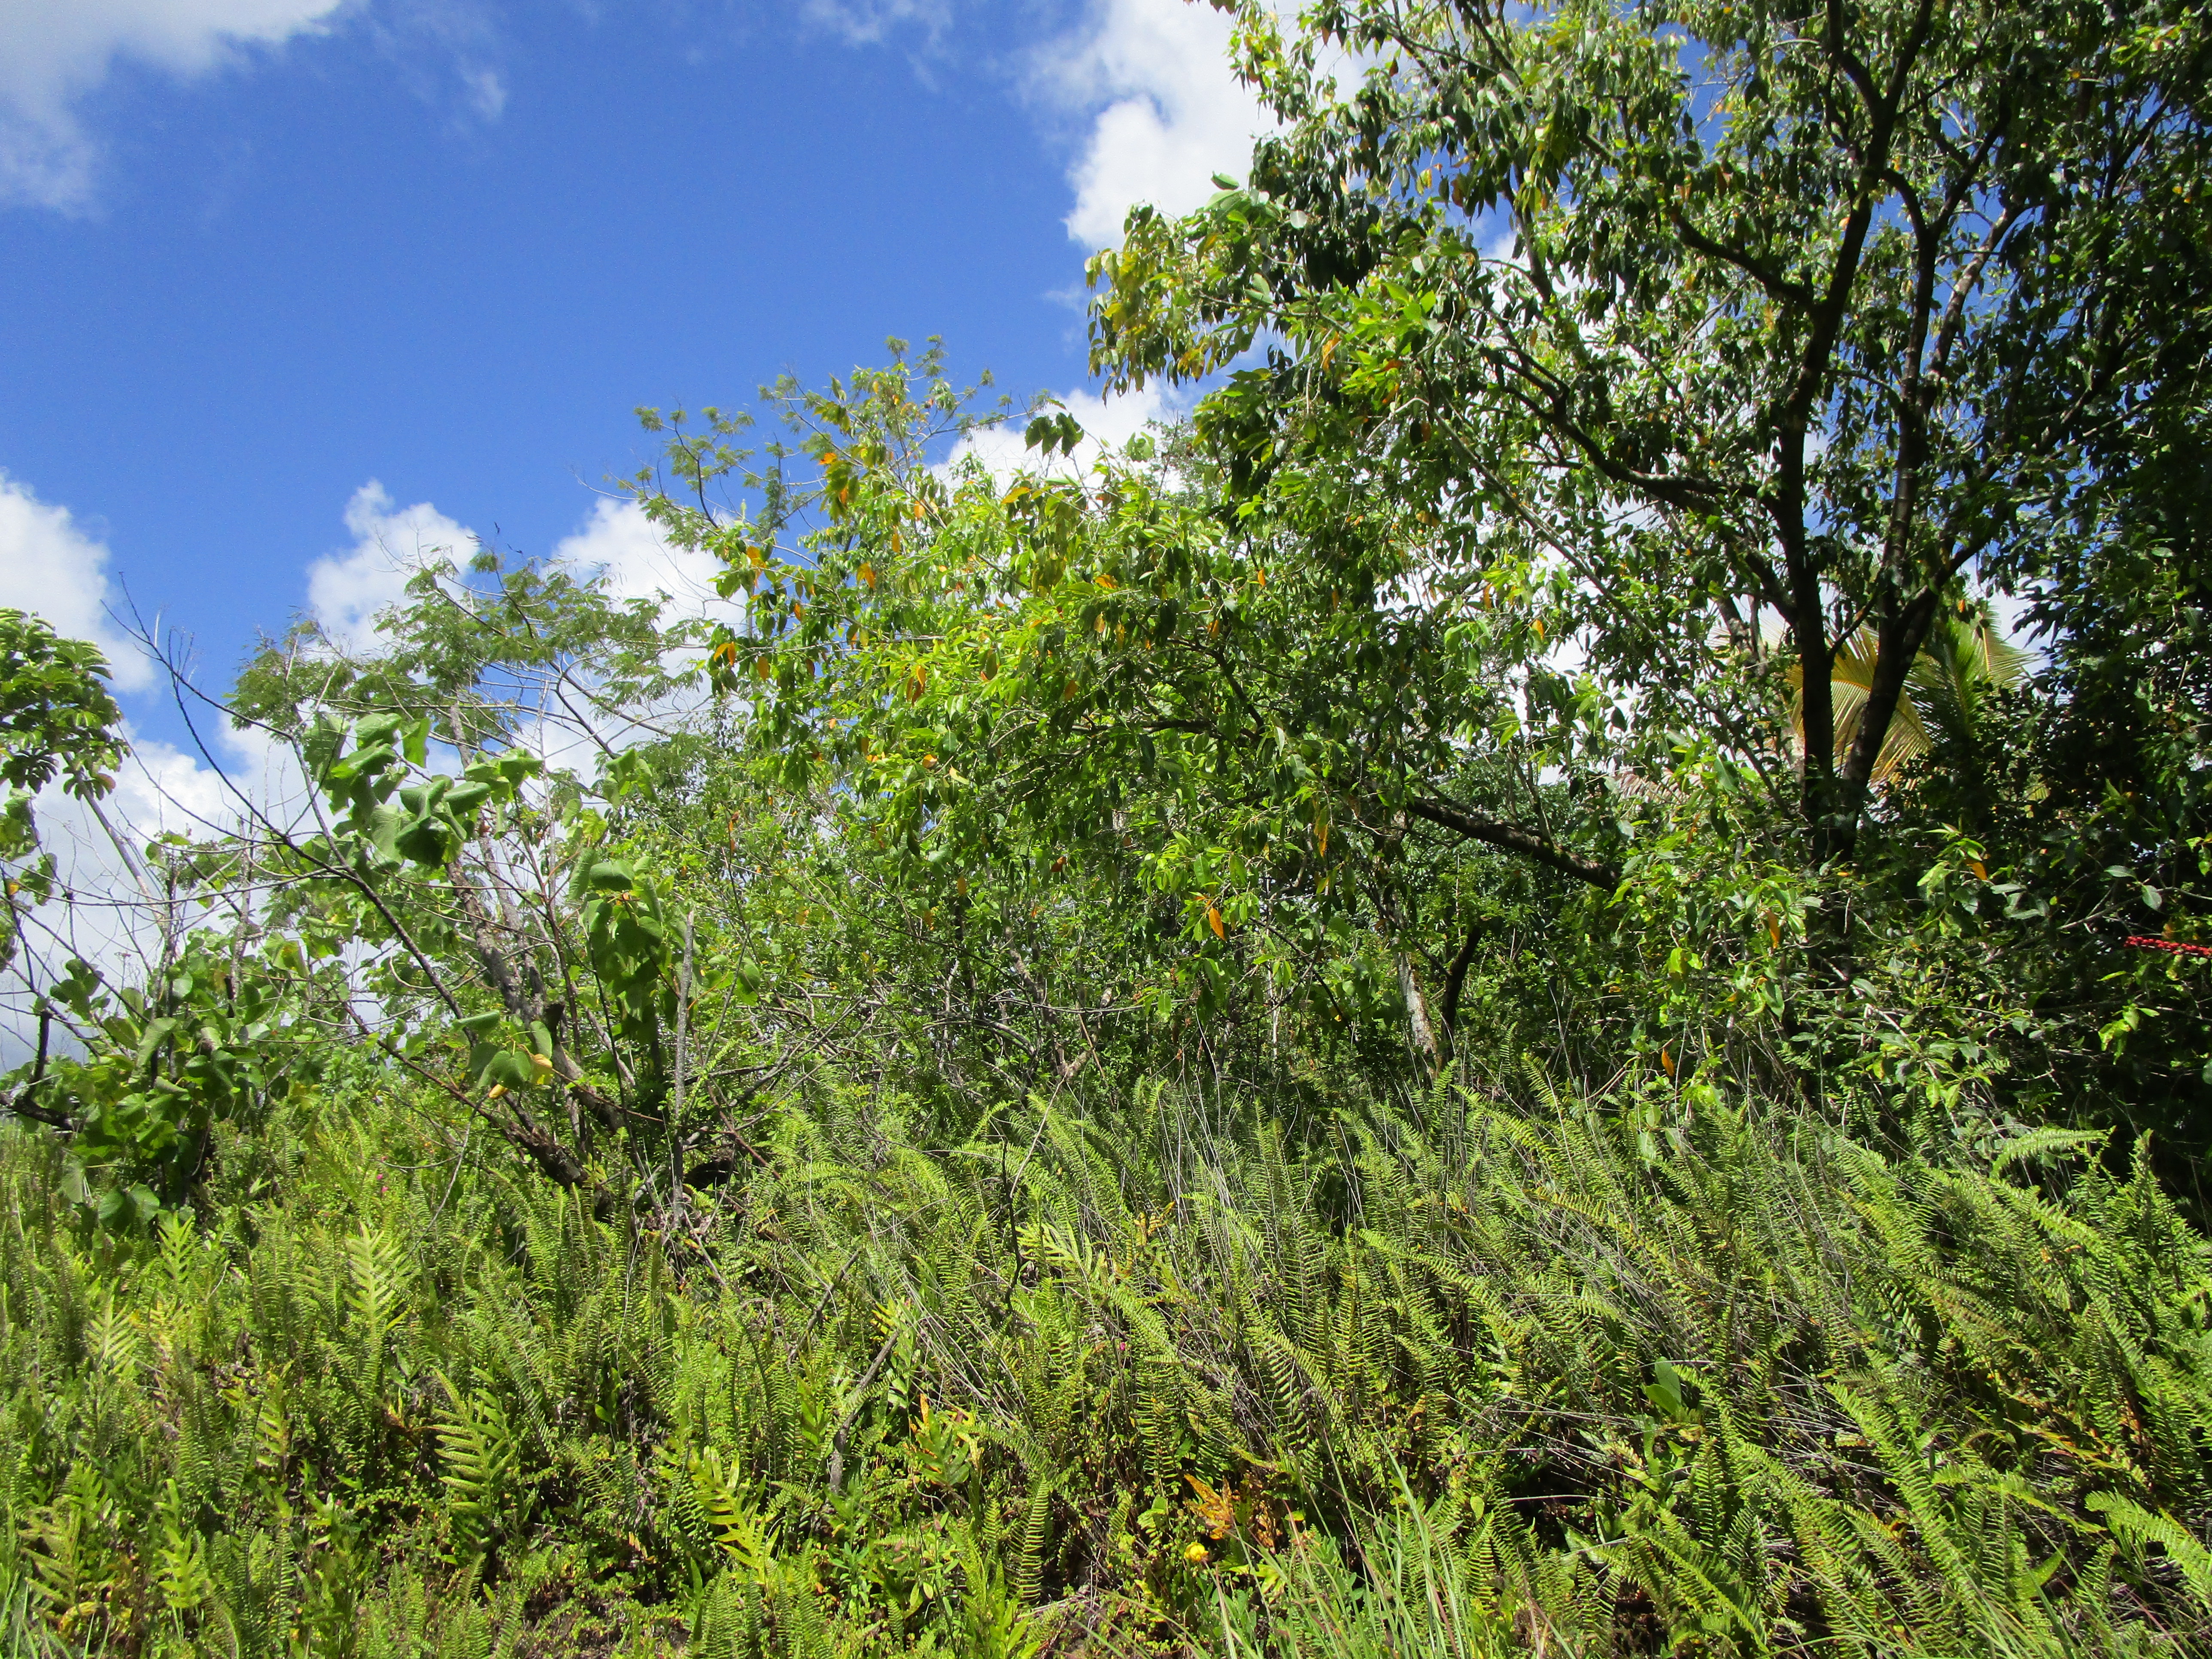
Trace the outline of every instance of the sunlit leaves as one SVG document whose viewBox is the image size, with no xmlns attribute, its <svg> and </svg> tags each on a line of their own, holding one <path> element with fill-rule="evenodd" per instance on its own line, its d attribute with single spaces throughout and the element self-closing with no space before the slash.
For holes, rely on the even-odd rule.
<svg viewBox="0 0 2212 1659">
<path fill-rule="evenodd" d="M 112 770 L 121 758 L 120 714 L 106 687 L 108 668 L 99 649 L 85 641 L 58 637 L 45 621 L 19 611 L 0 608 L 0 781 L 12 788 L 34 793 L 59 775 L 66 792 L 88 800 L 106 793 L 113 786 Z"/>
</svg>

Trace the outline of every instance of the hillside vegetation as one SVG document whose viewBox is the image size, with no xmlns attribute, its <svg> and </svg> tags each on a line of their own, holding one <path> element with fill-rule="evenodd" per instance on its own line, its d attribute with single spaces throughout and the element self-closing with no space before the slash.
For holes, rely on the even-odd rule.
<svg viewBox="0 0 2212 1659">
<path fill-rule="evenodd" d="M 2211 738 L 2209 19 L 2199 3 L 1566 6 L 1323 0 L 1295 22 L 1244 8 L 1237 61 L 1282 120 L 1243 179 L 1181 221 L 1140 209 L 1093 268 L 1092 363 L 1109 387 L 1188 384 L 1189 416 L 1109 447 L 1057 407 L 960 389 L 934 343 L 819 388 L 768 387 L 759 412 L 641 410 L 662 459 L 626 486 L 674 544 L 713 556 L 720 592 L 618 603 L 593 574 L 481 550 L 425 563 L 364 651 L 300 623 L 187 712 L 249 728 L 293 769 L 222 830 L 116 845 L 138 894 L 131 949 L 78 950 L 89 905 L 40 846 L 39 816 L 107 797 L 127 750 L 97 653 L 0 611 L 1 954 L 31 1058 L 0 1083 L 0 1646 L 24 1655 L 697 1656 L 2182 1655 L 2212 1650 Z M 994 475 L 964 438 L 1011 420 L 1029 459 Z"/>
</svg>

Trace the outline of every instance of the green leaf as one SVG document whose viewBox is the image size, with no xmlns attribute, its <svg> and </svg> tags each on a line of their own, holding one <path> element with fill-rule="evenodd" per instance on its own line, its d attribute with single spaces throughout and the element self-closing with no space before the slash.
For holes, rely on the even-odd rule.
<svg viewBox="0 0 2212 1659">
<path fill-rule="evenodd" d="M 433 867 L 442 866 L 448 859 L 456 837 L 453 830 L 442 817 L 427 815 L 410 823 L 393 838 L 398 851 L 414 862 Z"/>
<path fill-rule="evenodd" d="M 376 807 L 368 814 L 365 827 L 366 840 L 387 859 L 395 860 L 400 856 L 396 840 L 401 829 L 408 821 L 407 816 L 396 807 L 386 803 Z"/>
<path fill-rule="evenodd" d="M 396 713 L 382 713 L 368 716 L 356 722 L 355 740 L 362 750 L 388 744 L 403 726 L 404 717 Z"/>
<path fill-rule="evenodd" d="M 624 892 L 632 890 L 635 885 L 635 876 L 625 864 L 613 860 L 604 860 L 591 865 L 587 875 L 588 884 L 594 890 L 604 893 Z"/>
<path fill-rule="evenodd" d="M 494 794 L 493 786 L 486 782 L 463 782 L 453 787 L 444 795 L 441 804 L 447 811 L 457 816 L 469 814 Z"/>
<path fill-rule="evenodd" d="M 513 1091 L 537 1087 L 541 1076 L 540 1068 L 534 1065 L 531 1054 L 513 1050 L 501 1050 L 493 1055 L 481 1074 L 487 1084 L 501 1085 Z"/>
</svg>

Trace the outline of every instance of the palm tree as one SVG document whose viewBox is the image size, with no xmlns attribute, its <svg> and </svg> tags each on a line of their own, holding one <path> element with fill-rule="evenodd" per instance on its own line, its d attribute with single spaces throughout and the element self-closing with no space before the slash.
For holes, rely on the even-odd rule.
<svg viewBox="0 0 2212 1659">
<path fill-rule="evenodd" d="M 1985 714 L 1992 698 L 2021 681 L 2032 663 L 2033 653 L 2003 638 L 1986 610 L 1961 604 L 1937 617 L 1908 674 L 1905 696 L 1900 700 L 1873 769 L 1872 781 L 1879 784 L 1893 779 L 1909 763 L 1928 754 L 1940 741 L 1972 766 Z M 1836 650 L 1831 671 L 1838 758 L 1849 751 L 1857 735 L 1873 678 L 1877 647 L 1871 630 L 1863 630 Z M 1801 665 L 1789 671 L 1794 693 L 1792 717 L 1799 744 L 1803 742 Z"/>
</svg>

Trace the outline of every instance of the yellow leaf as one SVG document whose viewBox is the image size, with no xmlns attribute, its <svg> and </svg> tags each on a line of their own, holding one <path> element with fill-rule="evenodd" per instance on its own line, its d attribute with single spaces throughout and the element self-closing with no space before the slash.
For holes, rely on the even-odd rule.
<svg viewBox="0 0 2212 1659">
<path fill-rule="evenodd" d="M 876 586 L 877 577 L 871 565 L 865 563 L 860 567 L 857 574 L 872 591 Z"/>
<path fill-rule="evenodd" d="M 1676 1065 L 1668 1048 L 1663 1047 L 1660 1057 L 1662 1066 L 1668 1076 L 1673 1079 L 1676 1072 Z"/>
<path fill-rule="evenodd" d="M 1186 1508 L 1200 1520 L 1210 1537 L 1217 1540 L 1224 1538 L 1236 1524 L 1236 1495 L 1233 1487 L 1225 1486 L 1218 1492 L 1197 1476 L 1185 1475 L 1198 1496 L 1186 1504 Z"/>
<path fill-rule="evenodd" d="M 1968 867 L 1972 869 L 1978 878 L 1985 881 L 1989 880 L 1989 872 L 1984 862 L 1980 859 L 1968 860 Z"/>
<path fill-rule="evenodd" d="M 1206 921 L 1218 939 L 1225 938 L 1224 920 L 1218 908 L 1209 905 L 1206 914 Z"/>
</svg>

